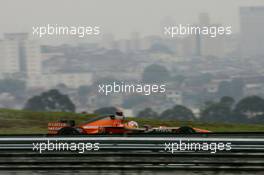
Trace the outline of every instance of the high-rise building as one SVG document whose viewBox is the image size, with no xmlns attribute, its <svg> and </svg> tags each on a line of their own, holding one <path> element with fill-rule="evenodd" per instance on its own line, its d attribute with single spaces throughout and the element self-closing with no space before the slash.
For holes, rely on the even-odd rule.
<svg viewBox="0 0 264 175">
<path fill-rule="evenodd" d="M 200 52 L 202 56 L 209 56 L 222 57 L 226 54 L 225 45 L 226 36 L 225 35 L 221 36 L 211 37 L 209 35 L 205 35 L 201 36 L 200 34 L 200 46 L 201 52 Z M 215 24 L 212 26 L 221 26 Z"/>
<path fill-rule="evenodd" d="M 28 76 L 34 75 L 38 75 L 42 73 L 42 67 L 41 52 L 40 47 L 38 43 L 38 42 L 32 40 L 28 40 L 24 42 L 25 51 L 26 59 L 26 72 Z"/>
<path fill-rule="evenodd" d="M 28 39 L 28 34 L 26 33 L 7 33 L 9 34 L 4 34 L 4 38 L 0 43 L 0 59 L 1 63 L 0 68 L 2 73 L 6 73 L 10 74 L 15 73 L 23 73 L 28 76 L 29 76 L 37 74 L 41 74 L 42 70 L 40 69 L 42 68 L 41 63 L 41 53 L 39 44 L 35 41 L 31 40 Z"/>
<path fill-rule="evenodd" d="M 11 74 L 20 72 L 20 66 L 19 55 L 19 51 L 18 42 L 13 40 L 1 40 L 0 43 L 0 73 L 6 74 L 4 73 L 9 73 Z"/>
<path fill-rule="evenodd" d="M 240 45 L 239 50 L 241 54 L 241 55 L 245 56 L 264 55 L 264 34 L 263 30 L 264 26 L 264 6 L 260 7 L 241 7 L 240 10 Z"/>
<path fill-rule="evenodd" d="M 212 38 L 211 36 L 207 35 L 197 35 L 196 38 L 196 53 L 199 57 L 200 55 L 205 56 L 212 56 L 221 57 L 225 55 L 226 54 L 225 49 L 225 36 L 219 36 Z M 216 24 L 212 24 L 208 13 L 200 13 L 199 16 L 199 21 L 198 25 L 201 27 L 212 27 L 212 26 L 216 27 L 220 27 L 222 25 Z"/>
</svg>

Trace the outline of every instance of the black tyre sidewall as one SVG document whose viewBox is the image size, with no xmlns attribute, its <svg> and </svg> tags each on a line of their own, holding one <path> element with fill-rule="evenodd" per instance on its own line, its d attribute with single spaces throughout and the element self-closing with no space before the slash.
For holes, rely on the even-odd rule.
<svg viewBox="0 0 264 175">
<path fill-rule="evenodd" d="M 69 127 L 65 127 L 65 128 L 60 129 L 58 133 L 58 135 L 80 135 L 80 133 L 74 128 Z"/>
</svg>

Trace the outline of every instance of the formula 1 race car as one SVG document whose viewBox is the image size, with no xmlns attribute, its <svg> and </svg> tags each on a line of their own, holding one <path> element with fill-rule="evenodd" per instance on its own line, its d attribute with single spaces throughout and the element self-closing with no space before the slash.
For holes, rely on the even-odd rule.
<svg viewBox="0 0 264 175">
<path fill-rule="evenodd" d="M 102 134 L 137 134 L 141 133 L 145 134 L 150 133 L 176 133 L 180 134 L 203 133 L 207 133 L 211 131 L 202 129 L 185 126 L 181 127 L 167 127 L 163 126 L 157 127 L 144 126 L 143 128 L 139 128 L 138 123 L 134 121 L 125 122 L 125 118 L 122 112 L 117 112 L 116 115 L 106 115 L 92 118 L 85 123 L 75 126 L 75 122 L 72 120 L 62 120 L 58 122 L 48 122 L 48 134 L 55 135 L 79 135 Z"/>
</svg>

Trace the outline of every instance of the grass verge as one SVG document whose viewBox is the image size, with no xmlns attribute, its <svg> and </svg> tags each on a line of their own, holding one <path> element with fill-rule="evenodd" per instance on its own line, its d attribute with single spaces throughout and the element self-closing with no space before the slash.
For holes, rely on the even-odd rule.
<svg viewBox="0 0 264 175">
<path fill-rule="evenodd" d="M 47 134 L 47 123 L 53 121 L 57 121 L 61 119 L 71 119 L 76 121 L 77 125 L 81 123 L 86 123 L 84 122 L 96 115 L 92 114 L 86 114 L 88 115 L 74 113 L 54 112 L 37 112 L 18 110 L 4 109 L 0 109 L 0 134 Z M 210 130 L 216 132 L 264 132 L 264 125 L 256 124 L 240 124 L 218 123 L 208 123 L 188 121 L 178 121 L 174 120 L 172 121 L 152 119 L 132 118 L 127 118 L 127 120 L 133 120 L 138 122 L 141 126 L 145 125 L 158 126 L 190 126 Z"/>
</svg>

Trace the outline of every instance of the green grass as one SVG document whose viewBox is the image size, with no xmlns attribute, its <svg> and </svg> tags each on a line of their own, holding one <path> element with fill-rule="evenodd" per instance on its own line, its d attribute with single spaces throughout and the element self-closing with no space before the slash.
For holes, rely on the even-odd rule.
<svg viewBox="0 0 264 175">
<path fill-rule="evenodd" d="M 54 112 L 37 112 L 18 110 L 0 109 L 0 134 L 47 134 L 47 123 L 53 121 L 57 121 L 61 119 L 71 119 L 75 120 L 77 124 L 83 123 L 90 118 L 96 116 L 93 114 L 86 114 L 88 115 L 72 113 Z M 176 120 L 171 121 L 152 119 L 128 118 L 128 120 L 133 120 L 138 122 L 141 126 L 145 125 L 158 126 L 190 126 L 220 132 L 253 132 L 264 131 L 264 125 L 248 124 L 236 124 L 214 123 L 208 123 L 185 121 L 174 121 Z"/>
<path fill-rule="evenodd" d="M 170 121 L 164 121 L 152 119 L 142 119 L 136 118 L 135 121 L 136 121 L 142 125 L 147 124 L 153 126 L 161 126 L 159 125 L 166 126 L 171 126 L 169 127 L 178 126 L 189 126 L 204 129 L 216 132 L 264 132 L 264 125 L 256 124 L 241 124 L 217 123 L 206 123 L 202 122 L 184 121 L 174 121 L 176 120 Z"/>
<path fill-rule="evenodd" d="M 83 122 L 96 115 L 87 114 L 89 115 L 72 113 L 56 112 L 36 112 L 19 110 L 1 109 L 0 110 L 0 134 L 43 134 L 47 133 L 47 126 L 48 122 L 57 121 L 61 119 L 71 119 L 75 120 L 77 124 Z"/>
</svg>

